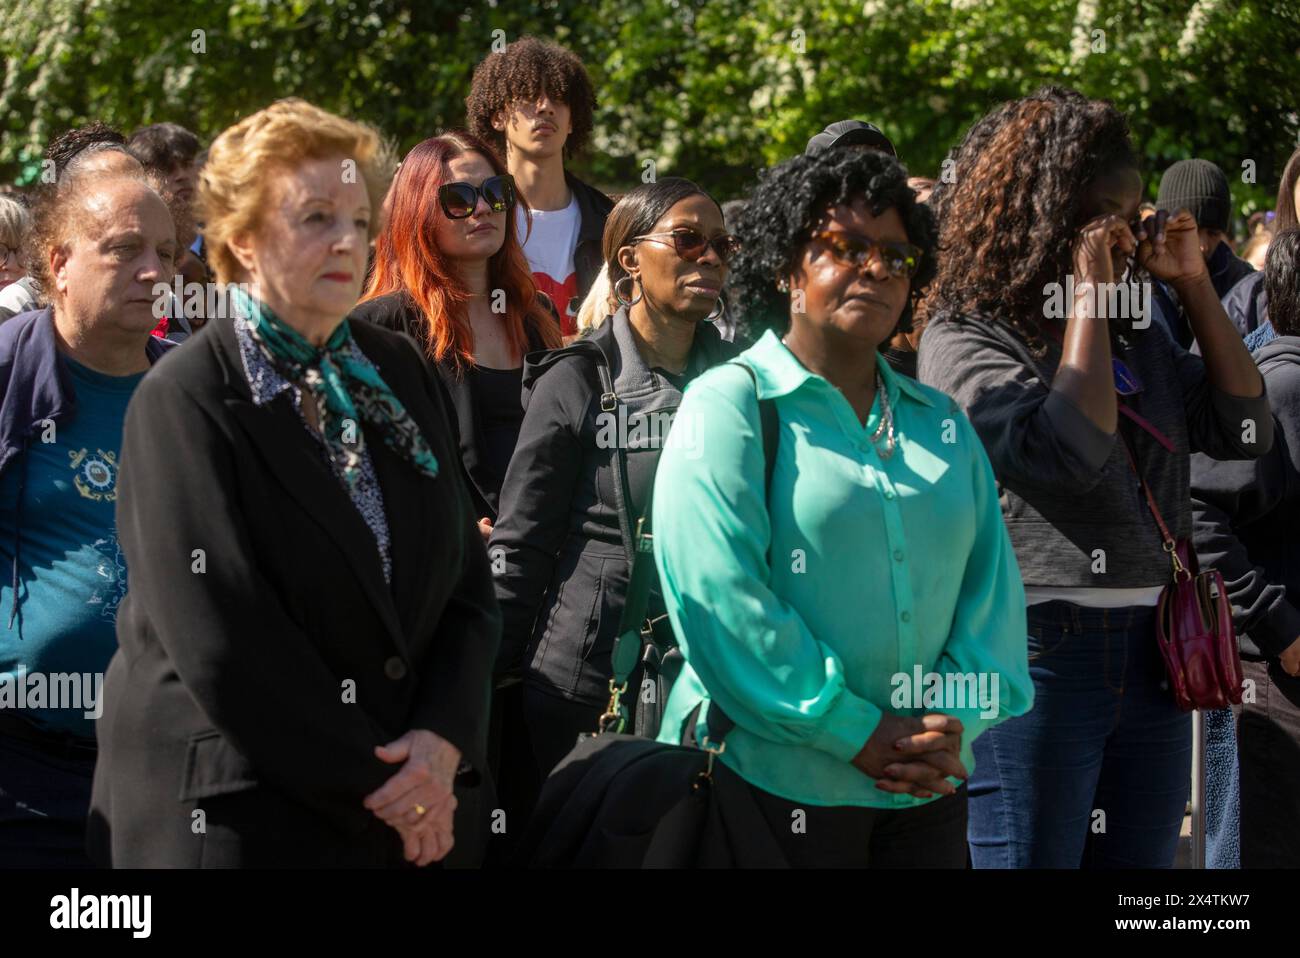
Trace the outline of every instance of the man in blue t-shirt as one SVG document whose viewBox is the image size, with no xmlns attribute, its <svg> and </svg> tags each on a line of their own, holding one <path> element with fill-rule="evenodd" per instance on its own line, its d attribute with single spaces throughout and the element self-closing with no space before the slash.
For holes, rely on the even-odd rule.
<svg viewBox="0 0 1300 958">
<path fill-rule="evenodd" d="M 0 585 L 0 863 L 20 866 L 85 867 L 84 832 L 96 752 L 94 722 L 101 712 L 102 677 L 116 648 L 115 618 L 128 584 L 114 517 L 123 422 L 131 394 L 150 366 L 170 345 L 151 336 L 156 284 L 171 282 L 177 250 L 174 225 L 164 201 L 138 176 L 91 174 L 66 176 L 38 198 L 35 214 L 49 247 L 33 251 L 39 281 L 52 303 L 43 310 L 22 313 L 0 327 L 0 557 L 10 568 Z"/>
</svg>

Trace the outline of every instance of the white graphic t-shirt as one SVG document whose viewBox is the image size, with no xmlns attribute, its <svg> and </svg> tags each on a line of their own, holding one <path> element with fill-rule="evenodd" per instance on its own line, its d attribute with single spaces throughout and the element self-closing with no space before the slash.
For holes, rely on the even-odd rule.
<svg viewBox="0 0 1300 958">
<path fill-rule="evenodd" d="M 576 315 L 581 303 L 576 297 L 577 285 L 574 257 L 581 221 L 577 199 L 575 195 L 569 205 L 564 209 L 552 211 L 533 210 L 531 233 L 523 216 L 516 217 L 518 239 L 522 245 L 537 287 L 552 300 L 561 318 L 562 333 L 566 336 L 576 333 Z"/>
</svg>

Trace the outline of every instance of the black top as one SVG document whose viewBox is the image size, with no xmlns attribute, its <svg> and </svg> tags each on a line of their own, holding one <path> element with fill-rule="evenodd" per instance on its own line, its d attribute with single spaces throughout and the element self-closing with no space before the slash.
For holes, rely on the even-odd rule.
<svg viewBox="0 0 1300 958">
<path fill-rule="evenodd" d="M 450 357 L 433 365 L 452 416 L 452 425 L 463 469 L 468 480 L 475 514 L 496 521 L 504 469 L 497 473 L 495 464 L 510 460 L 504 452 L 505 431 L 496 430 L 491 441 L 484 430 L 483 412 L 480 408 L 477 367 L 459 367 Z M 424 343 L 426 323 L 422 312 L 405 292 L 395 292 L 359 304 L 350 315 L 350 319 L 367 321 L 411 336 L 418 343 Z M 527 326 L 530 353 L 544 350 L 545 346 L 532 326 Z M 520 398 L 519 379 L 515 379 L 515 404 L 520 423 L 523 415 Z M 504 387 L 488 387 L 493 399 L 505 402 Z M 500 419 L 504 407 L 497 405 L 494 414 Z M 547 298 L 543 303 L 554 315 L 554 307 Z M 517 439 L 518 429 L 517 423 L 513 428 Z"/>
<path fill-rule="evenodd" d="M 372 534 L 319 454 L 286 394 L 262 406 L 254 406 L 230 322 L 212 322 L 155 366 L 134 393 L 125 419 L 117 514 L 131 582 L 117 619 L 118 650 L 106 674 L 89 842 L 98 861 L 121 867 L 401 865 L 401 838 L 361 803 L 399 767 L 380 760 L 373 750 L 413 729 L 429 729 L 456 745 L 476 769 L 485 765 L 490 676 L 501 627 L 489 564 L 459 469 L 442 396 L 427 365 L 407 338 L 362 323 L 352 330 L 358 347 L 378 368 L 443 467 L 432 479 L 395 454 L 370 427 L 363 425 L 391 531 L 392 583 L 386 586 Z M 206 839 L 190 831 L 195 808 L 206 811 Z"/>
<path fill-rule="evenodd" d="M 498 490 L 503 480 L 517 441 L 523 418 L 523 411 L 520 400 L 523 368 L 503 369 L 477 366 L 467 372 L 477 410 L 484 445 L 485 465 L 489 473 L 495 478 Z"/>
</svg>

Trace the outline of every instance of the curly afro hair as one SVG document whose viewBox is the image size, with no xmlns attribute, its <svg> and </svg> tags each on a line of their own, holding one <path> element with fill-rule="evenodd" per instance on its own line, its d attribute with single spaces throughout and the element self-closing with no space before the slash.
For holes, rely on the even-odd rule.
<svg viewBox="0 0 1300 958">
<path fill-rule="evenodd" d="M 566 156 L 579 153 L 588 143 L 593 127 L 593 115 L 596 105 L 595 94 L 588 74 L 577 56 L 559 45 L 526 36 L 491 54 L 476 67 L 466 102 L 467 123 L 471 132 L 492 144 L 502 156 L 506 156 L 506 141 L 503 132 L 492 128 L 493 116 L 517 101 L 533 99 L 544 90 L 548 95 L 565 103 L 570 109 L 572 130 L 565 143 Z"/>
<path fill-rule="evenodd" d="M 1088 216 L 1087 195 L 1092 184 L 1125 169 L 1138 169 L 1125 117 L 1109 102 L 1090 99 L 1072 90 L 1048 86 L 1023 99 L 1005 103 L 976 123 L 952 156 L 951 180 L 931 198 L 940 226 L 940 268 L 926 304 L 933 316 L 943 312 L 981 315 L 1009 325 L 1036 353 L 1045 350 L 1040 325 L 1045 284 L 1062 281 L 1072 270 L 1072 242 Z"/>
<path fill-rule="evenodd" d="M 929 208 L 916 201 L 914 191 L 907 186 L 907 171 L 894 157 L 873 150 L 835 148 L 812 155 L 799 155 L 765 172 L 736 223 L 735 231 L 744 244 L 733 263 L 728 290 L 744 336 L 755 341 L 767 328 L 783 335 L 790 323 L 790 293 L 778 290 L 777 279 L 791 273 L 809 235 L 829 207 L 852 203 L 855 198 L 864 197 L 876 217 L 891 208 L 898 209 L 910 242 L 924 251 L 920 268 L 911 281 L 910 295 L 895 331 L 911 331 L 912 305 L 935 273 L 936 226 Z"/>
</svg>

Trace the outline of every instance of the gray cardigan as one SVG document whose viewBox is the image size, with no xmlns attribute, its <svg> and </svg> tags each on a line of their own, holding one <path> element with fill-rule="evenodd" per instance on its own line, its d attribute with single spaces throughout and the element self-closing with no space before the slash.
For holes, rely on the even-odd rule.
<svg viewBox="0 0 1300 958">
<path fill-rule="evenodd" d="M 1061 355 L 1060 345 L 1048 339 L 1046 356 L 1035 360 L 1022 340 L 1000 322 L 940 313 L 927 325 L 919 351 L 919 379 L 956 397 L 982 439 L 998 479 L 1004 515 L 1026 586 L 1121 588 L 1159 587 L 1170 580 L 1170 564 L 1121 442 L 1092 423 L 1076 406 L 1049 388 Z M 1207 380 L 1203 361 L 1175 344 L 1161 323 L 1153 321 L 1146 330 L 1128 333 L 1129 345 L 1122 358 L 1142 383 L 1143 392 L 1124 401 L 1174 443 L 1173 453 L 1121 414 L 1120 429 L 1129 440 L 1141 470 L 1174 537 L 1190 537 L 1189 454 L 1195 450 L 1216 459 L 1252 458 L 1266 453 L 1273 443 L 1273 426 L 1266 395 L 1253 399 L 1234 397 L 1213 388 Z M 1254 423 L 1253 442 L 1247 441 L 1245 423 Z"/>
</svg>

